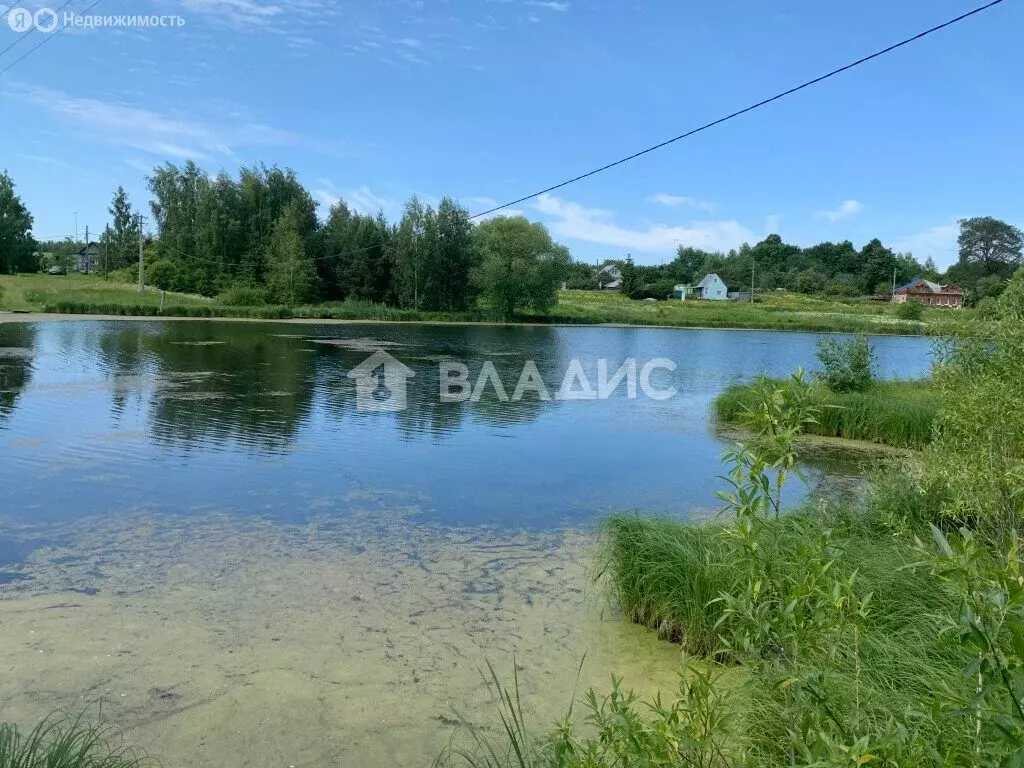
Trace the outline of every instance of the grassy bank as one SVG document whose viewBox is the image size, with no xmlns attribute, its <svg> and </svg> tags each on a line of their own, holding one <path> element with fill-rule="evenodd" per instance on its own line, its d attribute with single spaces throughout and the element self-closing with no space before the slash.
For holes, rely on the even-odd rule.
<svg viewBox="0 0 1024 768">
<path fill-rule="evenodd" d="M 762 565 L 770 580 L 795 586 L 796 592 L 813 593 L 826 563 L 831 583 L 855 585 L 855 592 L 838 588 L 821 603 L 834 602 L 854 594 L 871 599 L 860 620 L 824 640 L 815 637 L 804 650 L 812 667 L 815 644 L 825 646 L 832 663 L 827 686 L 844 716 L 882 732 L 893 715 L 910 711 L 944 686 L 969 699 L 971 686 L 962 677 L 971 656 L 943 637 L 944 617 L 958 614 L 958 601 L 926 570 L 910 568 L 922 559 L 911 540 L 894 538 L 889 531 L 873 524 L 867 510 L 846 510 L 807 512 L 762 522 L 757 535 Z M 674 520 L 619 514 L 605 520 L 598 563 L 614 602 L 619 605 L 627 618 L 648 627 L 697 656 L 729 663 L 743 659 L 756 647 L 757 620 L 768 626 L 781 617 L 758 616 L 757 598 L 744 608 L 744 599 L 752 599 L 738 539 L 730 522 L 690 525 Z M 777 692 L 763 686 L 776 678 L 770 673 L 762 681 L 751 680 L 734 706 L 747 713 L 732 738 L 770 764 L 783 763 L 786 723 L 781 721 Z M 953 713 L 932 718 L 921 736 L 937 744 L 947 735 L 969 745 L 970 723 Z M 814 624 L 813 615 L 799 616 L 799 599 L 793 621 Z M 738 596 L 737 601 L 723 600 L 723 595 Z M 790 628 L 796 636 L 802 632 L 796 624 Z M 859 697 L 858 712 L 849 705 Z M 771 609 L 793 610 L 792 604 Z M 781 637 L 767 642 L 787 644 Z"/>
<path fill-rule="evenodd" d="M 674 301 L 632 301 L 618 294 L 589 291 L 563 291 L 552 314 L 563 322 L 617 323 L 640 325 L 660 325 L 684 327 L 735 328 L 794 331 L 913 335 L 946 333 L 958 318 L 965 315 L 928 308 L 919 322 L 897 318 L 894 305 L 859 299 L 840 300 L 819 298 L 789 293 L 765 293 L 754 302 Z"/>
<path fill-rule="evenodd" d="M 875 381 L 866 392 L 835 393 L 820 385 L 813 388 L 816 403 L 821 407 L 815 422 L 804 426 L 804 431 L 815 435 L 867 441 L 903 448 L 920 450 L 931 441 L 933 424 L 938 412 L 938 394 L 929 380 Z M 758 401 L 750 385 L 741 384 L 727 388 L 714 400 L 713 413 L 718 422 L 733 425 L 742 425 Z"/>
<path fill-rule="evenodd" d="M 557 306 L 547 315 L 523 315 L 520 321 L 541 323 L 655 325 L 679 327 L 737 328 L 798 331 L 920 335 L 944 333 L 956 319 L 965 315 L 928 309 L 921 321 L 901 320 L 890 305 L 858 300 L 825 300 L 793 294 L 766 294 L 755 303 L 727 302 L 632 301 L 614 292 L 561 291 Z M 71 274 L 64 276 L 36 275 L 0 276 L 0 310 L 145 316 L 279 318 L 471 322 L 495 319 L 484 305 L 465 312 L 435 312 L 390 307 L 361 301 L 326 302 L 299 306 L 262 305 L 256 306 L 229 306 L 208 297 L 166 292 L 161 310 L 161 292 L 148 286 L 141 294 L 134 286 L 111 282 L 94 275 Z"/>
<path fill-rule="evenodd" d="M 119 307 L 123 310 L 114 314 L 130 314 L 127 309 L 137 310 L 139 314 L 152 314 L 160 308 L 161 292 L 148 286 L 141 294 L 135 286 L 122 283 L 109 282 L 98 276 L 74 274 L 62 275 L 20 274 L 11 276 L 0 276 L 0 309 L 20 311 L 56 311 L 54 307 L 61 305 L 71 308 L 95 306 Z M 167 292 L 164 298 L 165 310 L 169 312 L 186 308 L 210 307 L 212 303 L 210 299 L 200 296 Z"/>
</svg>

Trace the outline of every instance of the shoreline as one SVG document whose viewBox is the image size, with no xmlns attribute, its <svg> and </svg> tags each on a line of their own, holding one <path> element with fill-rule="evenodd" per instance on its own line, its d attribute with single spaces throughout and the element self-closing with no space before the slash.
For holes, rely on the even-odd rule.
<svg viewBox="0 0 1024 768">
<path fill-rule="evenodd" d="M 787 329 L 752 326 L 721 326 L 582 322 L 554 322 L 550 323 L 486 321 L 482 320 L 416 320 L 325 318 L 300 317 L 286 318 L 264 318 L 213 316 L 205 317 L 165 315 L 134 315 L 44 312 L 7 310 L 0 310 L 0 324 L 23 322 L 68 321 L 76 320 L 107 321 L 113 320 L 136 321 L 199 321 L 291 324 L 298 325 L 344 325 L 367 324 L 453 326 L 497 326 L 543 328 L 624 328 L 676 330 L 732 331 L 845 335 L 863 335 L 902 338 L 929 338 L 931 334 L 923 333 L 914 334 L 865 331 Z"/>
</svg>

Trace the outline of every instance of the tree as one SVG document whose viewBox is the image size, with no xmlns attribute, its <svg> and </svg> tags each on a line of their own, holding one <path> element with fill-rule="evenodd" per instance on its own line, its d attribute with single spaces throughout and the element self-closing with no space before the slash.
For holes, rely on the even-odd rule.
<svg viewBox="0 0 1024 768">
<path fill-rule="evenodd" d="M 35 242 L 31 234 L 33 218 L 15 191 L 13 180 L 5 170 L 0 176 L 0 272 L 13 273 L 19 271 L 36 271 L 38 267 L 34 260 Z"/>
<path fill-rule="evenodd" d="M 317 289 L 317 272 L 314 262 L 306 256 L 302 238 L 300 233 L 301 215 L 299 207 L 293 203 L 286 206 L 274 224 L 267 248 L 268 278 L 267 283 L 272 300 L 278 303 L 293 305 L 308 302 L 315 298 Z"/>
<path fill-rule="evenodd" d="M 474 277 L 481 293 L 502 319 L 511 319 L 518 312 L 528 309 L 545 313 L 556 304 L 558 288 L 571 260 L 568 249 L 553 242 L 546 228 L 541 223 L 531 222 L 522 216 L 494 218 L 477 226 L 473 234 L 481 261 Z"/>
<path fill-rule="evenodd" d="M 122 186 L 118 186 L 108 210 L 112 218 L 113 226 L 105 229 L 102 239 L 103 243 L 104 262 L 100 266 L 105 272 L 126 267 L 134 263 L 137 258 L 139 234 L 139 220 L 132 207 L 126 192 Z"/>
<path fill-rule="evenodd" d="M 960 232 L 958 239 L 959 258 L 962 263 L 974 262 L 984 265 L 988 274 L 1000 272 L 1001 268 L 1010 267 L 1010 272 L 1020 264 L 1024 253 L 1024 233 L 1016 227 L 992 217 L 977 217 L 959 220 Z"/>
<path fill-rule="evenodd" d="M 424 240 L 433 233 L 428 229 L 428 221 L 433 218 L 433 210 L 428 206 L 424 206 L 417 197 L 413 196 L 405 204 L 403 215 L 390 240 L 392 259 L 395 271 L 395 287 L 399 305 L 419 309 L 423 303 L 427 287 L 432 279 L 433 265 L 429 263 L 430 244 Z"/>
<path fill-rule="evenodd" d="M 628 256 L 620 270 L 621 276 L 620 289 L 620 293 L 630 299 L 635 299 L 640 297 L 643 289 L 639 272 L 635 265 L 631 256 Z"/>
</svg>

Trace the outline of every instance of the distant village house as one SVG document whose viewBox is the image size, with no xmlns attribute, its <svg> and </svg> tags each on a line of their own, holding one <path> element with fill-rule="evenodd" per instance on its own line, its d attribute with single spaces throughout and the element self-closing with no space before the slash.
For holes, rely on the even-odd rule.
<svg viewBox="0 0 1024 768">
<path fill-rule="evenodd" d="M 76 271 L 86 274 L 94 272 L 96 267 L 99 262 L 100 252 L 100 246 L 95 242 L 90 242 L 75 253 L 75 267 Z"/>
<path fill-rule="evenodd" d="M 962 308 L 964 301 L 964 292 L 960 287 L 951 284 L 943 285 L 921 278 L 917 278 L 896 289 L 893 293 L 891 301 L 895 303 L 904 303 L 909 300 L 919 300 L 923 305 L 932 306 Z"/>
<path fill-rule="evenodd" d="M 609 264 L 599 270 L 597 276 L 599 288 L 602 290 L 618 290 L 621 285 L 622 276 L 619 267 L 613 264 Z"/>
<path fill-rule="evenodd" d="M 716 273 L 710 273 L 703 278 L 694 288 L 694 297 L 700 299 L 707 300 L 724 301 L 728 299 L 728 290 L 726 285 Z"/>
</svg>

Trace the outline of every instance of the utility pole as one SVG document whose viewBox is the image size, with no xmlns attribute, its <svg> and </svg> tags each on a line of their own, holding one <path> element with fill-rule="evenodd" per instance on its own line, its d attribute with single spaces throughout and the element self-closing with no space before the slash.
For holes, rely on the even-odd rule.
<svg viewBox="0 0 1024 768">
<path fill-rule="evenodd" d="M 751 275 L 751 285 L 750 302 L 753 303 L 754 299 L 754 289 L 755 279 L 754 274 L 755 268 L 755 264 L 752 260 Z"/>
<path fill-rule="evenodd" d="M 893 295 L 895 294 L 896 286 L 896 273 L 897 269 L 895 266 L 893 272 L 892 287 L 892 291 Z"/>
<path fill-rule="evenodd" d="M 144 275 L 144 264 L 143 241 L 143 225 L 145 218 L 142 214 L 138 214 L 139 230 L 139 247 L 138 270 L 138 287 L 139 293 L 143 293 L 144 287 L 143 281 Z"/>
<path fill-rule="evenodd" d="M 84 263 L 86 268 L 84 273 L 89 274 L 90 272 L 90 261 L 88 245 L 89 245 L 89 228 L 86 224 L 85 233 L 85 256 Z"/>
</svg>

